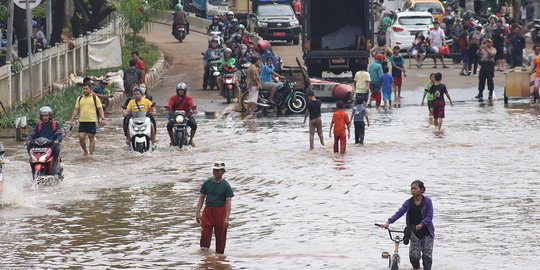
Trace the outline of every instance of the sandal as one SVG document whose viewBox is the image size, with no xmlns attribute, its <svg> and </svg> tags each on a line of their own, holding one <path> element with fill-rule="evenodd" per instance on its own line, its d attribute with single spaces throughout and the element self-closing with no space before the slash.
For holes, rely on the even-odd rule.
<svg viewBox="0 0 540 270">
<path fill-rule="evenodd" d="M 450 68 L 448 66 L 444 65 L 443 64 L 443 68 Z"/>
<path fill-rule="evenodd" d="M 466 76 L 466 74 L 462 72 L 460 72 L 459 75 L 464 76 Z"/>
</svg>

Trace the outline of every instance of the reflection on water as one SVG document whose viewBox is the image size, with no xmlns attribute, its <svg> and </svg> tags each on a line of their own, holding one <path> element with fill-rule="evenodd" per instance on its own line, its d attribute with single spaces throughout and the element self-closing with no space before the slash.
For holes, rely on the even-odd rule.
<svg viewBox="0 0 540 270">
<path fill-rule="evenodd" d="M 164 128 L 159 130 L 157 151 L 143 155 L 129 152 L 122 142 L 119 118 L 103 129 L 107 136 L 99 135 L 96 156 L 80 159 L 80 150 L 74 137 L 65 140 L 64 153 L 66 179 L 59 186 L 43 188 L 29 187 L 30 175 L 23 146 L 11 147 L 6 175 L 8 181 L 3 199 L 12 202 L 13 206 L 1 209 L 0 268 L 29 267 L 57 268 L 68 267 L 98 268 L 179 269 L 386 269 L 386 262 L 380 259 L 380 251 L 390 251 L 392 246 L 385 231 L 373 227 L 373 223 L 385 221 L 409 196 L 409 183 L 420 178 L 426 183 L 427 195 L 433 199 L 435 211 L 434 220 L 437 232 L 434 254 L 434 269 L 535 269 L 532 252 L 540 246 L 534 239 L 540 234 L 540 183 L 537 163 L 539 150 L 538 133 L 540 125 L 538 109 L 524 105 L 504 108 L 500 101 L 489 107 L 474 102 L 462 102 L 448 108 L 444 136 L 435 136 L 433 126 L 427 127 L 427 107 L 402 104 L 401 108 L 378 112 L 372 109 L 364 147 L 355 146 L 350 139 L 345 156 L 332 153 L 332 140 L 327 138 L 327 145 L 309 152 L 307 125 L 302 124 L 303 116 L 248 118 L 234 114 L 221 119 L 200 119 L 196 148 L 187 148 L 180 151 L 169 147 Z M 198 249 L 200 229 L 194 219 L 195 205 L 201 183 L 211 175 L 211 165 L 214 160 L 224 160 L 227 165 L 226 177 L 235 191 L 225 258 Z M 323 126 L 326 137 L 331 117 L 331 109 L 323 112 Z M 411 269 L 407 259 L 408 246 L 401 248 L 404 269 Z M 404 218 L 395 225 L 404 226 Z"/>
</svg>

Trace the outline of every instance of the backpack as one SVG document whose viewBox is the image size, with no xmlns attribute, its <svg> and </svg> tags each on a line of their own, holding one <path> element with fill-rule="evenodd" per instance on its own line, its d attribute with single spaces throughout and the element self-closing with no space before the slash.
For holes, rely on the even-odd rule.
<svg viewBox="0 0 540 270">
<path fill-rule="evenodd" d="M 132 94 L 131 92 L 132 90 L 131 88 L 135 85 L 139 83 L 139 77 L 136 69 L 134 68 L 129 68 L 124 74 L 124 87 L 125 93 L 129 96 L 133 95 Z"/>
<path fill-rule="evenodd" d="M 57 121 L 52 121 L 53 134 L 54 132 L 56 135 L 57 127 Z M 42 129 L 42 123 L 41 121 L 38 125 L 38 133 L 41 133 Z"/>
<path fill-rule="evenodd" d="M 100 115 L 97 105 L 96 96 L 92 94 L 93 99 L 95 107 L 97 119 L 98 117 L 99 119 Z M 83 96 L 84 95 L 80 95 L 78 98 L 78 99 L 77 103 L 78 102 L 80 108 L 80 102 Z"/>
</svg>

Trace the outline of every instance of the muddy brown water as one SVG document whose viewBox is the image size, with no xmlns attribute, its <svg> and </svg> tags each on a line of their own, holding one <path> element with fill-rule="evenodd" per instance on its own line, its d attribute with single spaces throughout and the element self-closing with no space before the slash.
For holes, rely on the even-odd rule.
<svg viewBox="0 0 540 270">
<path fill-rule="evenodd" d="M 0 210 L 0 268 L 175 269 L 387 269 L 387 263 L 380 258 L 381 251 L 391 251 L 392 245 L 385 231 L 375 228 L 374 223 L 383 222 L 409 197 L 409 184 L 415 179 L 422 179 L 433 202 L 436 231 L 434 254 L 434 269 L 537 269 L 534 251 L 539 249 L 540 221 L 540 182 L 538 165 L 540 145 L 538 140 L 539 110 L 522 102 L 505 108 L 499 99 L 492 104 L 478 103 L 458 95 L 455 107 L 448 107 L 443 136 L 436 136 L 427 124 L 427 108 L 414 104 L 418 97 L 408 96 L 399 109 L 377 112 L 370 108 L 371 127 L 366 130 L 366 145 L 358 148 L 349 142 L 346 156 L 333 155 L 327 132 L 331 117 L 330 104 L 325 104 L 323 119 L 326 146 L 308 152 L 307 127 L 302 124 L 303 116 L 245 118 L 235 113 L 216 119 L 200 117 L 197 147 L 179 151 L 166 146 L 164 122 L 160 122 L 158 149 L 154 152 L 142 155 L 129 152 L 122 141 L 119 117 L 114 118 L 99 132 L 97 153 L 89 159 L 83 158 L 73 135 L 63 143 L 65 180 L 57 186 L 38 188 L 30 186 L 30 174 L 23 145 L 4 141 L 8 150 L 5 189 L 2 199 L 6 205 Z M 214 160 L 224 160 L 227 165 L 226 177 L 235 190 L 225 258 L 198 250 L 199 228 L 193 217 L 200 184 L 211 175 L 211 165 Z M 412 269 L 407 257 L 408 246 L 401 247 L 403 269 Z M 396 228 L 405 226 L 403 218 L 396 223 Z"/>
</svg>

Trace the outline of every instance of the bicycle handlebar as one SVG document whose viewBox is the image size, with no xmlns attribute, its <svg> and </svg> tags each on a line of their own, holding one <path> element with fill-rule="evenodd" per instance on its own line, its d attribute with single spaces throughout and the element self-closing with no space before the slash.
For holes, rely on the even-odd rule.
<svg viewBox="0 0 540 270">
<path fill-rule="evenodd" d="M 392 232 L 397 233 L 405 234 L 403 230 L 397 230 L 388 228 L 387 231 L 388 229 L 389 236 L 391 240 L 397 243 L 404 241 L 402 240 L 404 239 L 398 236 L 394 237 L 392 236 Z M 384 228 L 382 224 L 379 224 L 375 223 L 375 227 L 376 226 L 383 228 Z"/>
</svg>

